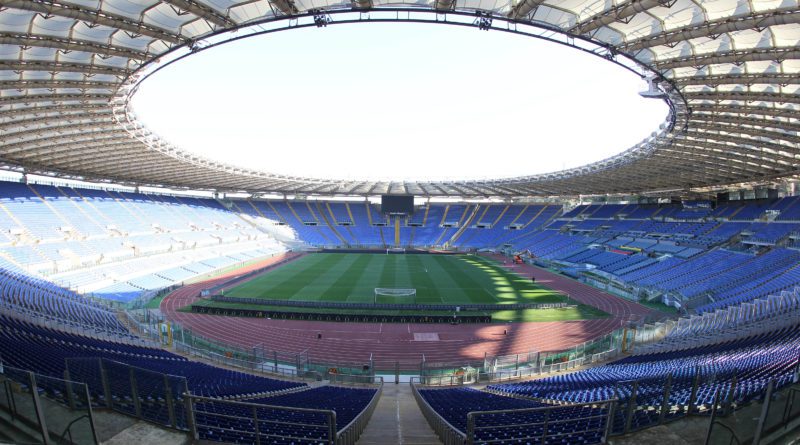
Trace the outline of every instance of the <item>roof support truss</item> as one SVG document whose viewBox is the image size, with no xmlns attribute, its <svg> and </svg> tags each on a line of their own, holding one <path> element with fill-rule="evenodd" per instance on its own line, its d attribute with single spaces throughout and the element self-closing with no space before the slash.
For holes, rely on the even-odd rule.
<svg viewBox="0 0 800 445">
<path fill-rule="evenodd" d="M 227 16 L 204 4 L 193 0 L 161 0 L 165 3 L 175 6 L 175 7 L 188 12 L 221 28 L 228 28 L 235 27 L 237 24 Z"/>
<path fill-rule="evenodd" d="M 133 35 L 143 35 L 174 44 L 186 43 L 187 39 L 170 31 L 151 25 L 133 20 L 126 17 L 73 4 L 62 3 L 58 1 L 42 0 L 0 0 L 0 6 L 16 9 L 24 10 L 79 20 L 89 23 L 101 25 L 129 32 Z"/>
<path fill-rule="evenodd" d="M 54 36 L 32 35 L 34 34 L 23 35 L 7 33 L 0 33 L 0 44 L 15 45 L 22 47 L 35 47 L 52 48 L 60 50 L 64 52 L 77 51 L 87 52 L 109 57 L 114 56 L 142 61 L 147 59 L 147 53 L 132 49 L 117 46 L 101 44 L 86 41 L 55 37 Z"/>
<path fill-rule="evenodd" d="M 800 50 L 795 47 L 781 47 L 777 48 L 758 49 L 742 50 L 734 50 L 726 52 L 680 57 L 658 61 L 653 64 L 656 68 L 661 71 L 685 67 L 700 67 L 717 64 L 734 64 L 736 65 L 751 61 L 779 61 L 800 58 Z"/>
<path fill-rule="evenodd" d="M 769 11 L 761 12 L 754 14 L 736 17 L 726 17 L 696 25 L 686 27 L 632 40 L 617 46 L 619 51 L 632 53 L 650 47 L 661 45 L 670 45 L 680 42 L 703 37 L 714 37 L 726 33 L 756 28 L 764 28 L 776 25 L 800 23 L 800 11 L 793 5 L 788 7 L 779 8 Z"/>
</svg>

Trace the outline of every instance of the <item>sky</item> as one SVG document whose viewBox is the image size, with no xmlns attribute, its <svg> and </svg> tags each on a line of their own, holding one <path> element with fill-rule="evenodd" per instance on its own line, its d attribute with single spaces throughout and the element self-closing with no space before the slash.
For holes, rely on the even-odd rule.
<svg viewBox="0 0 800 445">
<path fill-rule="evenodd" d="M 627 70 L 571 48 L 523 36 L 451 26 L 399 23 L 372 23 L 301 29 L 253 37 L 204 51 L 172 64 L 144 81 L 133 99 L 134 112 L 150 129 L 181 148 L 223 162 L 280 174 L 339 179 L 418 180 L 503 178 L 561 170 L 604 159 L 633 146 L 658 128 L 669 112 L 664 101 L 641 98 L 637 93 L 647 87 L 643 80 Z"/>
</svg>

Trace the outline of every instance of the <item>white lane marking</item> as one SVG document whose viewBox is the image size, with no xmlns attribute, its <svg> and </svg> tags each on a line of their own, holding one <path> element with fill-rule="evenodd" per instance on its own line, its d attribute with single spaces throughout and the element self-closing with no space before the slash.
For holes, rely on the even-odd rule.
<svg viewBox="0 0 800 445">
<path fill-rule="evenodd" d="M 396 416 L 397 430 L 398 444 L 401 445 L 403 444 L 403 437 L 401 424 L 400 417 L 400 406 L 399 399 L 397 399 L 396 402 Z"/>
</svg>

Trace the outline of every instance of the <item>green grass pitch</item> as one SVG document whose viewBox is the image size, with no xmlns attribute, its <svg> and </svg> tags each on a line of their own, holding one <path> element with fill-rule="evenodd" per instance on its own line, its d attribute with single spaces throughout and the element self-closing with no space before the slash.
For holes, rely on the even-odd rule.
<svg viewBox="0 0 800 445">
<path fill-rule="evenodd" d="M 416 288 L 416 297 L 378 297 L 378 303 L 452 304 L 485 303 L 493 304 L 516 303 L 575 303 L 559 293 L 506 269 L 492 260 L 472 255 L 426 255 L 422 254 L 392 255 L 351 253 L 320 253 L 307 255 L 224 292 L 225 296 L 287 300 L 371 303 L 375 301 L 374 288 Z M 601 317 L 607 314 L 587 306 L 579 305 L 572 308 L 498 311 L 492 314 L 496 321 L 558 321 Z M 230 307 L 242 307 L 234 304 L 207 301 L 202 304 Z"/>
</svg>

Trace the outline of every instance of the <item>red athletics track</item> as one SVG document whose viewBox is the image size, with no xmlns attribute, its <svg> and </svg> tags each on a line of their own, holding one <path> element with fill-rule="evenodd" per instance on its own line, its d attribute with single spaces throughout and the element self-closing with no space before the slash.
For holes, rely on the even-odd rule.
<svg viewBox="0 0 800 445">
<path fill-rule="evenodd" d="M 221 277 L 183 287 L 170 294 L 161 302 L 161 310 L 167 318 L 180 324 L 205 337 L 246 348 L 262 345 L 267 350 L 276 350 L 295 353 L 307 350 L 312 361 L 320 363 L 366 363 L 372 354 L 374 361 L 407 363 L 406 368 L 415 369 L 423 355 L 428 362 L 457 362 L 483 360 L 485 352 L 489 356 L 544 351 L 562 350 L 605 334 L 619 327 L 631 319 L 649 314 L 651 310 L 636 303 L 628 301 L 562 276 L 528 265 L 510 265 L 525 276 L 535 276 L 537 282 L 565 293 L 574 299 L 602 310 L 613 316 L 602 319 L 555 322 L 451 325 L 445 324 L 349 323 L 324 322 L 231 317 L 196 314 L 176 311 L 196 300 L 201 289 L 209 288 L 234 276 L 282 261 L 289 256 L 280 256 L 231 272 Z M 437 333 L 439 341 L 414 341 L 414 333 Z M 317 338 L 317 333 L 322 333 L 322 339 Z M 496 256 L 500 261 L 508 258 Z"/>
</svg>

